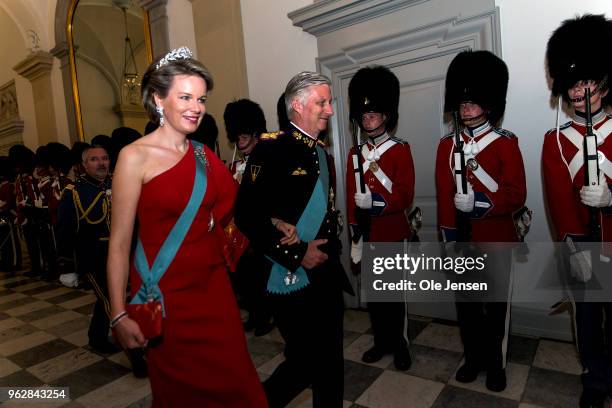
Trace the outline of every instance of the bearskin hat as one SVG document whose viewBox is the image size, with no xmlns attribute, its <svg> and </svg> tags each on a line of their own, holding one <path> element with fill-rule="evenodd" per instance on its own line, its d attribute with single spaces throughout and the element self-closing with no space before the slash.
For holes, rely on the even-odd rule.
<svg viewBox="0 0 612 408">
<path fill-rule="evenodd" d="M 72 154 L 69 148 L 62 144 L 57 142 L 51 142 L 47 144 L 48 160 L 48 165 L 58 170 L 63 174 L 67 174 L 72 166 Z"/>
<path fill-rule="evenodd" d="M 600 82 L 607 88 L 612 70 L 612 55 L 607 48 L 612 40 L 612 21 L 607 19 L 602 15 L 585 14 L 585 15 L 564 21 L 559 28 L 553 32 L 548 42 L 546 55 L 549 75 L 553 81 L 551 93 L 555 96 L 561 96 L 567 101 L 567 90 L 579 81 L 584 80 L 592 80 Z M 612 105 L 612 95 L 608 94 L 601 102 L 605 105 Z"/>
<path fill-rule="evenodd" d="M 0 156 L 0 180 L 6 180 L 10 181 L 14 180 L 14 166 L 11 159 L 7 156 Z"/>
<path fill-rule="evenodd" d="M 458 111 L 460 103 L 469 101 L 478 104 L 487 114 L 487 118 L 493 125 L 497 124 L 503 115 L 505 110 L 508 81 L 508 70 L 505 62 L 489 51 L 465 51 L 457 54 L 449 66 L 446 78 L 445 102 L 444 111 L 449 112 Z"/>
<path fill-rule="evenodd" d="M 87 143 L 78 141 L 73 144 L 71 149 L 72 165 L 76 165 L 81 164 L 83 160 L 82 155 L 84 151 L 90 147 L 91 146 Z"/>
<path fill-rule="evenodd" d="M 257 137 L 262 133 L 266 133 L 266 122 L 264 114 L 260 106 L 256 103 L 248 99 L 241 99 L 227 104 L 223 116 L 228 139 L 232 143 L 236 143 L 239 135 L 243 134 L 254 135 Z"/>
<path fill-rule="evenodd" d="M 22 144 L 10 146 L 9 153 L 9 157 L 12 161 L 15 166 L 16 170 L 20 172 L 26 172 L 31 173 L 35 167 L 36 156 L 34 152 Z"/>
<path fill-rule="evenodd" d="M 348 91 L 350 107 L 350 119 L 355 121 L 362 127 L 362 122 L 361 118 L 364 113 L 373 112 L 384 113 L 387 117 L 386 130 L 391 131 L 397 126 L 398 118 L 399 96 L 399 82 L 396 76 L 387 68 L 383 66 L 368 66 L 357 71 L 351 80 L 348 87 Z"/>
<path fill-rule="evenodd" d="M 136 130 L 132 128 L 128 127 L 118 127 L 112 131 L 111 136 L 112 141 L 116 151 L 118 152 L 124 147 L 128 145 L 139 139 L 142 135 Z"/>
</svg>

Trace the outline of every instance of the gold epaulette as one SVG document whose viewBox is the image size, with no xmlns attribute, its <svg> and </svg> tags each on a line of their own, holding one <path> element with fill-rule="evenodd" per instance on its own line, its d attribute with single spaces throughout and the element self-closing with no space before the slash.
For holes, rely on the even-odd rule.
<svg viewBox="0 0 612 408">
<path fill-rule="evenodd" d="M 277 132 L 266 133 L 262 133 L 260 136 L 260 140 L 276 140 L 279 136 L 283 134 L 282 130 Z"/>
</svg>

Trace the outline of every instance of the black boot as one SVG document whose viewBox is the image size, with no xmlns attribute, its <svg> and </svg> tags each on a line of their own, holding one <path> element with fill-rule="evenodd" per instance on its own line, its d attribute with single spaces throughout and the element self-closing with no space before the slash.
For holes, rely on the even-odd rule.
<svg viewBox="0 0 612 408">
<path fill-rule="evenodd" d="M 404 371 L 408 370 L 411 366 L 411 359 L 409 349 L 405 347 L 394 352 L 394 365 L 396 369 L 400 371 Z"/>
<path fill-rule="evenodd" d="M 455 376 L 455 378 L 458 382 L 465 383 L 470 383 L 476 380 L 481 369 L 480 365 L 473 363 L 467 362 L 460 367 Z"/>
<path fill-rule="evenodd" d="M 385 351 L 375 345 L 372 347 L 363 354 L 361 360 L 366 363 L 374 363 L 382 359 L 382 357 L 386 354 Z"/>
<path fill-rule="evenodd" d="M 505 390 L 507 384 L 506 380 L 505 369 L 492 369 L 487 371 L 486 386 L 490 391 L 496 392 L 500 392 Z"/>
</svg>

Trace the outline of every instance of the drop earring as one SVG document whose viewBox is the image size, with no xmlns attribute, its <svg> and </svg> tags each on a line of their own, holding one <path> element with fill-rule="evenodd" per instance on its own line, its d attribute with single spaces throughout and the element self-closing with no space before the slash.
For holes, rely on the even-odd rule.
<svg viewBox="0 0 612 408">
<path fill-rule="evenodd" d="M 164 114 L 164 110 L 162 106 L 156 106 L 156 111 L 159 117 L 159 126 L 162 127 L 163 127 L 165 123 Z"/>
</svg>

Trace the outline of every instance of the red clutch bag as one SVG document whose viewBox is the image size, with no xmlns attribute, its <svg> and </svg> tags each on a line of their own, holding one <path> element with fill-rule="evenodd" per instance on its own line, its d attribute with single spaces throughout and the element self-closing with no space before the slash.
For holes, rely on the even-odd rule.
<svg viewBox="0 0 612 408">
<path fill-rule="evenodd" d="M 162 324 L 163 320 L 162 309 L 162 305 L 160 301 L 152 301 L 142 304 L 126 304 L 126 310 L 129 317 L 133 320 L 137 322 L 144 336 L 147 340 L 154 339 L 162 335 Z"/>
<path fill-rule="evenodd" d="M 241 233 L 235 224 L 233 219 L 224 229 L 225 237 L 225 244 L 223 247 L 223 252 L 228 268 L 233 272 L 235 272 L 238 261 L 249 246 L 249 242 L 245 235 Z"/>
</svg>

